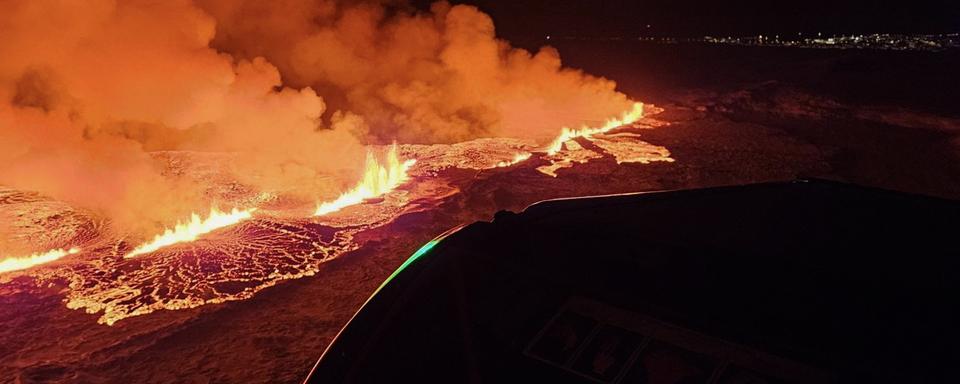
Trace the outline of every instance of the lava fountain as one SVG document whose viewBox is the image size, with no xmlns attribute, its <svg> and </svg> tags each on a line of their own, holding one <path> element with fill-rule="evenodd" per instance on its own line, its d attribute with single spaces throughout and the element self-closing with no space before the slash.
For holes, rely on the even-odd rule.
<svg viewBox="0 0 960 384">
<path fill-rule="evenodd" d="M 604 125 L 600 127 L 590 127 L 584 126 L 578 129 L 571 129 L 567 127 L 562 128 L 561 133 L 546 149 L 548 155 L 553 155 L 557 153 L 561 150 L 564 143 L 572 139 L 583 137 L 588 139 L 592 136 L 599 134 L 608 132 L 616 128 L 634 123 L 643 117 L 644 105 L 642 102 L 635 102 L 631 110 L 624 112 L 620 118 L 609 118 Z"/>
<path fill-rule="evenodd" d="M 156 236 L 153 240 L 138 247 L 123 257 L 129 258 L 153 252 L 161 248 L 180 243 L 194 241 L 201 235 L 211 232 L 217 229 L 233 225 L 250 218 L 256 208 L 242 210 L 235 208 L 229 212 L 224 212 L 212 207 L 209 215 L 202 219 L 198 214 L 192 213 L 189 222 L 177 223 L 175 227 L 166 229 L 163 233 Z"/>
<path fill-rule="evenodd" d="M 12 257 L 3 259 L 0 263 L 0 273 L 8 272 L 26 269 L 38 265 L 51 262 L 59 259 L 65 256 L 75 254 L 79 252 L 79 248 L 74 247 L 69 249 L 58 249 L 52 250 L 42 253 L 37 253 L 24 257 Z"/>
<path fill-rule="evenodd" d="M 397 146 L 394 142 L 390 147 L 386 156 L 385 165 L 378 162 L 372 152 L 368 150 L 365 164 L 364 175 L 360 182 L 351 190 L 343 194 L 335 200 L 319 204 L 314 214 L 316 216 L 320 216 L 335 212 L 349 206 L 359 204 L 364 200 L 381 196 L 393 190 L 409 179 L 407 172 L 415 163 L 415 159 L 400 160 L 397 150 Z"/>
</svg>

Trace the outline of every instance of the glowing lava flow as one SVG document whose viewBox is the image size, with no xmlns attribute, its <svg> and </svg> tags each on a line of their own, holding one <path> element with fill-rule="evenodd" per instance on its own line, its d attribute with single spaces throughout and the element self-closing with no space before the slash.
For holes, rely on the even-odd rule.
<svg viewBox="0 0 960 384">
<path fill-rule="evenodd" d="M 533 154 L 526 152 L 515 154 L 513 159 L 509 160 L 500 161 L 496 166 L 502 168 L 511 166 L 524 161 L 530 158 Z"/>
<path fill-rule="evenodd" d="M 630 111 L 624 112 L 620 118 L 611 118 L 601 127 L 588 127 L 584 126 L 579 129 L 572 129 L 564 127 L 561 133 L 546 149 L 548 155 L 553 155 L 557 153 L 561 150 L 564 143 L 572 139 L 579 137 L 589 138 L 594 135 L 607 132 L 621 126 L 631 124 L 643 117 L 644 104 L 640 102 L 636 102 Z"/>
<path fill-rule="evenodd" d="M 375 158 L 372 152 L 368 151 L 363 179 L 351 190 L 343 194 L 336 200 L 320 204 L 315 212 L 315 217 L 338 211 L 346 207 L 360 203 L 364 200 L 381 196 L 394 189 L 403 183 L 408 179 L 407 171 L 416 161 L 412 159 L 400 162 L 395 143 L 390 148 L 388 152 L 385 165 L 381 165 Z"/>
<path fill-rule="evenodd" d="M 192 241 L 196 240 L 199 236 L 221 228 L 236 224 L 251 217 L 256 208 L 244 210 L 240 210 L 236 208 L 229 212 L 223 212 L 213 207 L 206 219 L 202 219 L 197 213 L 192 214 L 189 222 L 176 224 L 175 228 L 171 229 L 167 229 L 161 234 L 156 236 L 153 240 L 138 247 L 123 257 L 128 258 L 152 252 L 164 247 L 178 243 Z"/>
<path fill-rule="evenodd" d="M 38 265 L 54 261 L 71 254 L 75 254 L 79 252 L 79 248 L 74 247 L 67 250 L 61 249 L 57 249 L 42 253 L 38 253 L 25 257 L 17 257 L 7 258 L 1 261 L 0 262 L 0 273 L 26 269 Z"/>
</svg>

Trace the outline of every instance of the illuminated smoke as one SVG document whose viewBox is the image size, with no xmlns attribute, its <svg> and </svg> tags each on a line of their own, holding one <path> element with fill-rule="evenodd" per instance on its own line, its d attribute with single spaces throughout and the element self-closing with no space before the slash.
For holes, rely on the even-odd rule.
<svg viewBox="0 0 960 384">
<path fill-rule="evenodd" d="M 150 152 L 176 150 L 233 153 L 236 178 L 261 190 L 281 190 L 294 187 L 304 196 L 315 197 L 317 193 L 333 194 L 340 183 L 329 176 L 351 175 L 361 168 L 364 148 L 352 132 L 349 115 L 324 124 L 320 119 L 327 107 L 312 88 L 283 88 L 279 71 L 264 59 L 239 60 L 208 46 L 216 31 L 216 20 L 188 1 L 149 2 L 96 0 L 87 2 L 24 1 L 6 3 L 0 17 L 0 149 L 0 184 L 38 192 L 105 214 L 120 228 L 145 235 L 211 204 L 204 186 L 176 174 L 165 173 Z"/>
<path fill-rule="evenodd" d="M 322 93 L 332 109 L 354 112 L 364 118 L 368 135 L 382 141 L 398 140 L 403 143 L 453 142 L 482 137 L 509 137 L 551 140 L 562 126 L 579 126 L 588 121 L 601 121 L 631 108 L 632 102 L 623 94 L 615 91 L 615 82 L 585 74 L 581 71 L 562 67 L 558 51 L 547 46 L 534 53 L 511 47 L 509 43 L 496 38 L 492 19 L 475 7 L 437 2 L 426 12 L 416 12 L 394 2 L 351 2 L 324 0 L 237 1 L 233 0 L 200 0 L 199 4 L 217 19 L 219 29 L 212 45 L 241 57 L 265 57 L 278 67 L 289 84 L 312 87 Z"/>
<path fill-rule="evenodd" d="M 61 2 L 40 0 L 6 2 L 0 21 L 0 184 L 37 192 L 101 213 L 123 231 L 142 236 L 153 234 L 214 203 L 206 186 L 158 163 L 157 152 L 166 151 L 231 153 L 230 171 L 238 182 L 256 191 L 294 195 L 305 201 L 336 195 L 362 175 L 365 184 L 364 145 L 391 141 L 428 144 L 486 137 L 530 138 L 546 146 L 564 126 L 580 126 L 628 111 L 634 103 L 616 90 L 614 82 L 562 66 L 557 50 L 546 46 L 533 54 L 496 38 L 492 19 L 475 7 L 437 2 L 427 11 L 417 11 L 401 2 L 309 0 L 249 1 L 206 0 Z"/>
</svg>

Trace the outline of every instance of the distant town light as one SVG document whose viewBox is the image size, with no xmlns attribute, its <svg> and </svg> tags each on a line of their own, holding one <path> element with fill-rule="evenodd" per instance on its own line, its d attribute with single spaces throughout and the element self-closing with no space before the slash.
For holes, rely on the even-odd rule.
<svg viewBox="0 0 960 384">
<path fill-rule="evenodd" d="M 701 38 L 684 39 L 667 37 L 659 38 L 640 38 L 649 41 L 665 43 L 690 42 L 704 42 L 720 44 L 793 47 L 804 48 L 859 49 L 892 50 L 908 50 L 941 51 L 949 49 L 960 49 L 960 42 L 957 38 L 959 33 L 947 34 L 899 35 L 873 33 L 868 35 L 862 34 L 834 35 L 825 39 L 821 38 L 802 38 L 781 40 L 779 35 L 775 35 L 775 40 L 770 40 L 769 36 L 759 35 L 749 35 L 738 37 L 725 37 L 705 36 Z M 798 36 L 802 36 L 803 32 L 798 32 Z M 817 34 L 822 36 L 822 32 Z"/>
</svg>

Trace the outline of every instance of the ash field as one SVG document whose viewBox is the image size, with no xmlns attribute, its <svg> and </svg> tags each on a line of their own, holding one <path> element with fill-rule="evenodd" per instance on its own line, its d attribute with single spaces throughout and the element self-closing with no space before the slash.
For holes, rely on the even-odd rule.
<svg viewBox="0 0 960 384">
<path fill-rule="evenodd" d="M 331 339 L 382 281 L 418 247 L 446 229 L 465 223 L 490 219 L 499 209 L 516 211 L 543 199 L 736 184 L 807 177 L 819 177 L 954 199 L 960 198 L 960 168 L 957 161 L 960 120 L 953 105 L 960 87 L 951 71 L 959 61 L 955 52 L 862 52 L 686 45 L 660 46 L 629 42 L 560 42 L 568 64 L 614 79 L 631 96 L 655 104 L 641 121 L 589 138 L 575 138 L 554 155 L 544 153 L 531 143 L 509 139 L 484 139 L 449 145 L 398 145 L 401 158 L 417 160 L 406 183 L 386 195 L 326 216 L 304 219 L 287 213 L 296 203 L 246 190 L 218 171 L 216 156 L 185 152 L 153 154 L 173 172 L 195 175 L 212 189 L 238 203 L 256 200 L 262 208 L 256 218 L 206 235 L 197 241 L 172 246 L 142 257 L 123 259 L 133 244 L 90 213 L 27 191 L 0 189 L 0 216 L 36 242 L 53 247 L 81 244 L 83 251 L 32 269 L 0 275 L 0 380 L 20 383 L 205 382 L 294 383 L 302 380 Z M 510 165 L 518 153 L 530 153 L 530 158 Z M 941 92 L 930 95 L 931 83 Z"/>
</svg>

